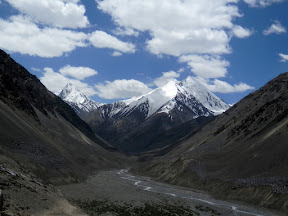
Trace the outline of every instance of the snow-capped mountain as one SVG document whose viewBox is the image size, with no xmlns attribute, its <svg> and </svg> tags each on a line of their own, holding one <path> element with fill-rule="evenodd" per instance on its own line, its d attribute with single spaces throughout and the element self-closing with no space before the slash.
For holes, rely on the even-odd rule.
<svg viewBox="0 0 288 216">
<path fill-rule="evenodd" d="M 80 92 L 80 90 L 74 85 L 70 83 L 68 83 L 63 89 L 60 93 L 59 96 L 61 98 L 73 108 L 77 113 L 82 112 L 90 112 L 99 108 L 99 107 L 104 104 L 98 103 L 88 98 L 87 96 Z"/>
<path fill-rule="evenodd" d="M 144 95 L 126 100 L 119 101 L 111 104 L 100 104 L 92 101 L 80 92 L 75 86 L 68 84 L 62 91 L 59 96 L 72 106 L 76 110 L 81 110 L 77 112 L 81 118 L 89 124 L 96 133 L 113 145 L 127 152 L 138 152 L 150 150 L 164 146 L 168 143 L 172 142 L 171 137 L 174 137 L 175 140 L 184 136 L 192 130 L 197 130 L 204 124 L 213 119 L 213 116 L 220 114 L 229 108 L 229 105 L 224 102 L 196 80 L 195 78 L 189 77 L 181 82 L 170 81 L 165 86 L 155 89 Z M 180 127 L 185 123 L 184 129 Z M 173 133 L 174 129 L 179 132 Z"/>
<path fill-rule="evenodd" d="M 97 109 L 100 113 L 103 119 L 110 118 L 117 115 L 123 117 L 130 115 L 134 111 L 136 110 L 142 113 L 147 118 L 156 113 L 161 113 L 163 112 L 169 114 L 174 109 L 182 110 L 184 105 L 194 113 L 193 118 L 196 118 L 200 116 L 219 115 L 229 108 L 230 106 L 224 102 L 194 78 L 189 77 L 181 82 L 177 83 L 173 81 L 168 82 L 165 86 L 155 89 L 147 94 L 129 99 L 120 101 L 110 104 L 105 104 L 98 103 L 90 99 L 82 93 L 79 90 L 76 86 L 70 83 L 66 85 L 59 95 L 62 99 L 71 105 L 77 111 L 81 110 L 85 112 L 90 112 Z"/>
<path fill-rule="evenodd" d="M 133 98 L 128 100 L 117 102 L 109 106 L 102 106 L 106 110 L 101 112 L 110 117 L 116 115 L 124 117 L 129 115 L 135 110 L 142 112 L 145 116 L 145 118 L 149 118 L 152 114 L 164 112 L 168 114 L 174 109 L 178 109 L 180 112 L 184 105 L 193 112 L 195 118 L 201 116 L 218 115 L 222 113 L 230 107 L 229 105 L 224 102 L 195 79 L 191 77 L 189 77 L 183 81 L 178 83 L 171 81 L 164 86 L 156 89 L 142 96 Z M 110 112 L 106 113 L 108 109 Z"/>
</svg>

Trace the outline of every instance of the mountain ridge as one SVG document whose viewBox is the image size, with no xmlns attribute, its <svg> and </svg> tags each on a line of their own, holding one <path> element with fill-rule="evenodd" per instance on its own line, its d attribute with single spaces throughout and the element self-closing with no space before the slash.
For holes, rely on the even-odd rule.
<svg viewBox="0 0 288 216">
<path fill-rule="evenodd" d="M 210 117 L 218 115 L 228 109 L 230 106 L 224 102 L 196 80 L 195 78 L 190 77 L 178 83 L 171 81 L 161 87 L 157 88 L 146 94 L 141 96 L 109 104 L 102 105 L 90 112 L 78 113 L 81 118 L 87 122 L 93 129 L 96 134 L 98 134 L 113 145 L 122 150 L 131 153 L 138 153 L 144 151 L 149 151 L 157 147 L 152 144 L 154 139 L 161 140 L 160 136 L 166 131 L 171 133 L 173 127 L 177 128 L 184 123 L 200 117 Z M 195 126 L 195 129 L 208 122 L 203 120 L 190 124 Z M 163 140 L 163 145 L 156 145 L 161 148 L 168 143 Z M 65 96 L 69 99 L 69 91 Z M 65 100 L 62 93 L 61 97 Z M 175 138 L 180 136 L 173 135 Z"/>
</svg>

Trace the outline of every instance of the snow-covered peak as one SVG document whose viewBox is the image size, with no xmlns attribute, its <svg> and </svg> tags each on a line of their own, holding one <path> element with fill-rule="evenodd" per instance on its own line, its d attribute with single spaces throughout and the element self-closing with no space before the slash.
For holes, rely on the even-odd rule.
<svg viewBox="0 0 288 216">
<path fill-rule="evenodd" d="M 180 86 L 192 95 L 201 103 L 208 109 L 212 111 L 215 115 L 219 115 L 231 107 L 223 101 L 209 90 L 203 85 L 194 78 L 189 76 L 186 79 L 179 84 Z"/>
<path fill-rule="evenodd" d="M 70 104 L 74 109 L 79 110 L 77 109 L 87 112 L 91 112 L 89 111 L 95 110 L 100 106 L 104 104 L 98 103 L 90 99 L 85 95 L 74 85 L 70 83 L 68 83 L 63 89 L 60 93 L 59 96 L 60 97 L 66 102 Z"/>
<path fill-rule="evenodd" d="M 202 106 L 208 109 L 207 114 L 211 114 L 218 115 L 222 113 L 228 109 L 229 105 L 224 102 L 205 87 L 194 78 L 190 77 L 181 82 L 177 84 L 173 81 L 168 82 L 165 86 L 157 88 L 150 92 L 146 94 L 139 97 L 135 97 L 127 100 L 122 101 L 126 106 L 121 109 L 117 109 L 117 112 L 113 113 L 119 113 L 123 116 L 129 115 L 133 110 L 138 109 L 145 114 L 146 118 L 147 118 L 157 112 L 164 112 L 169 113 L 179 103 L 184 103 L 189 109 L 194 110 L 196 105 L 198 107 Z M 176 100 L 181 100 L 181 102 L 179 101 Z"/>
<path fill-rule="evenodd" d="M 87 98 L 87 96 L 86 96 L 80 92 L 80 90 L 74 85 L 70 83 L 68 83 L 63 89 L 60 93 L 59 96 L 64 100 L 68 102 L 79 103 L 83 103 Z"/>
<path fill-rule="evenodd" d="M 178 91 L 177 84 L 173 81 L 169 81 L 166 85 L 161 88 L 162 91 L 166 97 L 171 98 L 175 97 Z"/>
<path fill-rule="evenodd" d="M 162 106 L 168 102 L 176 96 L 178 91 L 178 88 L 176 83 L 172 81 L 168 82 L 165 86 L 155 89 L 147 94 L 141 96 L 137 98 L 135 98 L 128 100 L 124 100 L 127 105 L 123 111 L 122 110 L 122 115 L 126 115 L 128 114 L 141 105 L 145 104 L 146 105 L 141 107 L 143 112 L 145 112 L 146 118 L 147 118 L 152 115 L 159 110 Z M 145 106 L 145 110 L 143 110 L 144 108 Z"/>
</svg>

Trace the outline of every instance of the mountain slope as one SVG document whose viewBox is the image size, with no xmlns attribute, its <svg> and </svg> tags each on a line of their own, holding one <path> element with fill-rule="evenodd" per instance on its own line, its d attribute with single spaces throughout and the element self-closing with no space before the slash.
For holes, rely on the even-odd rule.
<svg viewBox="0 0 288 216">
<path fill-rule="evenodd" d="M 287 145 L 288 135 L 288 73 L 284 73 L 266 84 L 265 86 L 243 99 L 223 114 L 219 116 L 212 122 L 203 127 L 198 133 L 188 136 L 175 148 L 166 155 L 151 162 L 147 162 L 146 165 L 139 169 L 141 173 L 151 175 L 163 181 L 176 184 L 199 188 L 207 190 L 222 198 L 243 200 L 251 204 L 255 204 L 288 212 L 288 208 L 286 203 L 288 195 L 287 185 L 288 177 L 287 167 L 288 167 Z"/>
<path fill-rule="evenodd" d="M 27 169 L 35 173 L 46 181 L 53 182 L 73 181 L 84 177 L 93 170 L 110 167 L 114 167 L 118 165 L 117 158 L 123 158 L 118 152 L 109 152 L 101 146 L 111 149 L 111 147 L 100 138 L 95 135 L 89 126 L 82 120 L 77 115 L 70 106 L 46 89 L 37 78 L 7 55 L 4 51 L 0 50 L 0 145 L 1 157 L 7 157 L 13 159 Z"/>
<path fill-rule="evenodd" d="M 167 131 L 171 134 L 173 128 L 177 128 L 184 123 L 200 117 L 210 117 L 219 114 L 230 107 L 193 78 L 189 77 L 182 82 L 178 83 L 171 81 L 164 86 L 156 89 L 145 95 L 127 100 L 101 106 L 96 110 L 83 117 L 84 120 L 89 123 L 96 133 L 114 145 L 126 152 L 133 153 L 138 153 L 164 147 L 169 144 L 168 140 L 164 140 L 160 137 Z M 208 121 L 194 121 L 195 129 L 200 127 Z M 154 145 L 156 139 L 162 141 Z M 173 137 L 179 137 L 176 133 Z"/>
</svg>

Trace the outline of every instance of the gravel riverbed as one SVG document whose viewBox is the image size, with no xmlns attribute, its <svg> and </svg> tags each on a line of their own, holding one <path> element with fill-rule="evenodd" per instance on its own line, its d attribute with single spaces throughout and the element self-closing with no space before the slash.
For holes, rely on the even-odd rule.
<svg viewBox="0 0 288 216">
<path fill-rule="evenodd" d="M 232 215 L 243 216 L 273 216 L 278 214 L 269 211 L 238 203 L 218 200 L 215 199 L 205 192 L 155 182 L 145 177 L 137 177 L 130 174 L 125 170 L 114 170 L 110 171 L 102 171 L 95 174 L 89 178 L 86 182 L 61 186 L 59 188 L 67 199 L 73 204 L 81 208 L 88 215 L 137 215 L 189 215 L 214 216 L 219 215 L 228 216 Z"/>
</svg>

